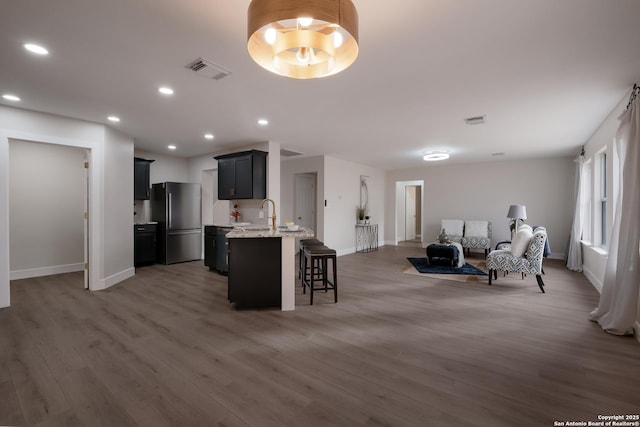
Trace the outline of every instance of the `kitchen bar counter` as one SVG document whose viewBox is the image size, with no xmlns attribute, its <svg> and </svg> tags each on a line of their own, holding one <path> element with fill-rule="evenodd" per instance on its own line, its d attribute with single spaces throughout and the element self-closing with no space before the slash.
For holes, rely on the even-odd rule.
<svg viewBox="0 0 640 427">
<path fill-rule="evenodd" d="M 268 304 L 262 306 L 248 295 L 247 307 L 241 301 L 235 301 L 237 295 L 245 298 L 252 288 L 256 294 L 263 292 L 265 287 L 272 285 L 274 273 L 280 284 L 280 307 L 282 311 L 295 311 L 295 290 L 296 268 L 295 258 L 296 252 L 295 238 L 309 238 L 314 237 L 314 231 L 303 227 L 296 231 L 288 231 L 283 227 L 275 231 L 265 226 L 250 225 L 252 226 L 236 227 L 225 235 L 230 241 L 230 265 L 229 278 L 230 290 L 229 295 L 231 302 L 235 302 L 237 308 L 265 308 L 274 305 Z M 253 252 L 251 246 L 262 246 L 260 239 L 266 239 L 273 242 L 273 247 L 280 246 L 280 255 L 276 258 L 279 262 L 279 278 L 276 269 L 270 272 L 271 278 L 266 280 L 266 274 L 256 271 L 256 279 L 250 279 L 247 270 L 252 263 L 256 265 L 260 263 L 262 257 L 266 258 L 270 256 L 269 251 L 257 256 Z M 258 239 L 254 244 L 244 239 Z M 248 255 L 252 259 L 245 259 Z M 234 266 L 236 274 L 234 278 Z M 242 289 L 241 293 L 237 289 Z"/>
</svg>

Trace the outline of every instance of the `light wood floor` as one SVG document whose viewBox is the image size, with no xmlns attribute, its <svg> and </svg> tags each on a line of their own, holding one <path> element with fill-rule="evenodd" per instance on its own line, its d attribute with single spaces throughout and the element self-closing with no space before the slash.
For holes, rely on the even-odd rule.
<svg viewBox="0 0 640 427">
<path fill-rule="evenodd" d="M 333 304 L 331 294 L 317 294 L 314 306 L 308 306 L 308 295 L 297 294 L 296 312 L 233 310 L 226 300 L 226 278 L 207 270 L 200 262 L 139 268 L 135 277 L 102 292 L 83 291 L 81 275 L 75 273 L 15 281 L 11 285 L 12 307 L 0 310 L 0 425 L 41 426 L 530 426 L 553 426 L 555 421 L 596 421 L 598 414 L 640 414 L 640 345 L 634 338 L 610 336 L 588 320 L 588 313 L 597 305 L 598 295 L 582 275 L 565 270 L 559 261 L 545 260 L 546 295 L 540 292 L 534 277 L 502 276 L 492 285 L 436 280 L 399 273 L 407 265 L 406 256 L 421 256 L 423 249 L 387 246 L 376 252 L 339 257 L 339 303 Z"/>
</svg>

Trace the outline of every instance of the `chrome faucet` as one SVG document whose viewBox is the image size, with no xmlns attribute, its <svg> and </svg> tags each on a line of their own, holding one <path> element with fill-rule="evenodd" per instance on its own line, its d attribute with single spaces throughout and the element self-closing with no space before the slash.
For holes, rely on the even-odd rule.
<svg viewBox="0 0 640 427">
<path fill-rule="evenodd" d="M 271 217 L 272 221 L 272 227 L 273 231 L 277 231 L 276 218 L 276 209 L 275 202 L 271 199 L 267 198 L 267 199 L 262 200 L 260 207 L 262 209 L 263 209 L 266 202 L 269 201 L 272 203 L 272 209 L 273 213 Z M 268 211 L 267 214 L 268 216 Z"/>
</svg>

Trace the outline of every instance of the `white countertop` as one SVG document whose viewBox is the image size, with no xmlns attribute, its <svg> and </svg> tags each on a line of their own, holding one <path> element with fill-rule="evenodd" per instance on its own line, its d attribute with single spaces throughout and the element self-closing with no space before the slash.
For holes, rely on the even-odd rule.
<svg viewBox="0 0 640 427">
<path fill-rule="evenodd" d="M 225 236 L 228 238 L 284 238 L 288 237 L 301 238 L 310 238 L 314 237 L 314 231 L 308 228 L 302 227 L 297 231 L 289 231 L 285 228 L 279 228 L 275 231 L 269 227 L 262 225 L 250 225 L 252 226 L 240 227 L 236 227 Z"/>
</svg>

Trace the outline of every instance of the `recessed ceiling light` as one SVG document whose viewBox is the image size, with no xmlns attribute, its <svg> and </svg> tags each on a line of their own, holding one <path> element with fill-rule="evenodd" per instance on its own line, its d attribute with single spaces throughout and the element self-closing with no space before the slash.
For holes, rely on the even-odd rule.
<svg viewBox="0 0 640 427">
<path fill-rule="evenodd" d="M 10 101 L 17 102 L 21 100 L 18 96 L 11 94 L 6 94 L 2 95 L 3 98 Z"/>
<path fill-rule="evenodd" d="M 114 122 L 120 122 L 120 118 L 116 116 L 109 116 L 108 119 L 109 121 Z"/>
<path fill-rule="evenodd" d="M 502 156 L 506 154 L 503 152 L 494 152 L 496 153 L 491 153 L 492 156 Z"/>
<path fill-rule="evenodd" d="M 47 49 L 39 45 L 30 43 L 26 43 L 23 45 L 25 49 L 33 53 L 40 55 L 46 55 L 49 53 Z"/>
<path fill-rule="evenodd" d="M 258 122 L 258 124 L 264 126 L 268 125 L 269 121 L 266 119 L 259 119 Z"/>
<path fill-rule="evenodd" d="M 449 153 L 445 151 L 433 151 L 431 152 L 426 154 L 423 158 L 424 161 L 437 161 L 444 160 L 449 158 Z"/>
<path fill-rule="evenodd" d="M 163 86 L 158 89 L 159 92 L 164 95 L 173 95 L 174 93 L 173 89 L 169 88 L 170 87 L 165 87 Z"/>
<path fill-rule="evenodd" d="M 214 135 L 210 133 L 205 134 L 204 137 L 209 140 L 210 140 L 214 139 Z"/>
<path fill-rule="evenodd" d="M 169 145 L 167 148 L 170 150 L 176 150 L 177 147 L 174 145 Z"/>
</svg>

